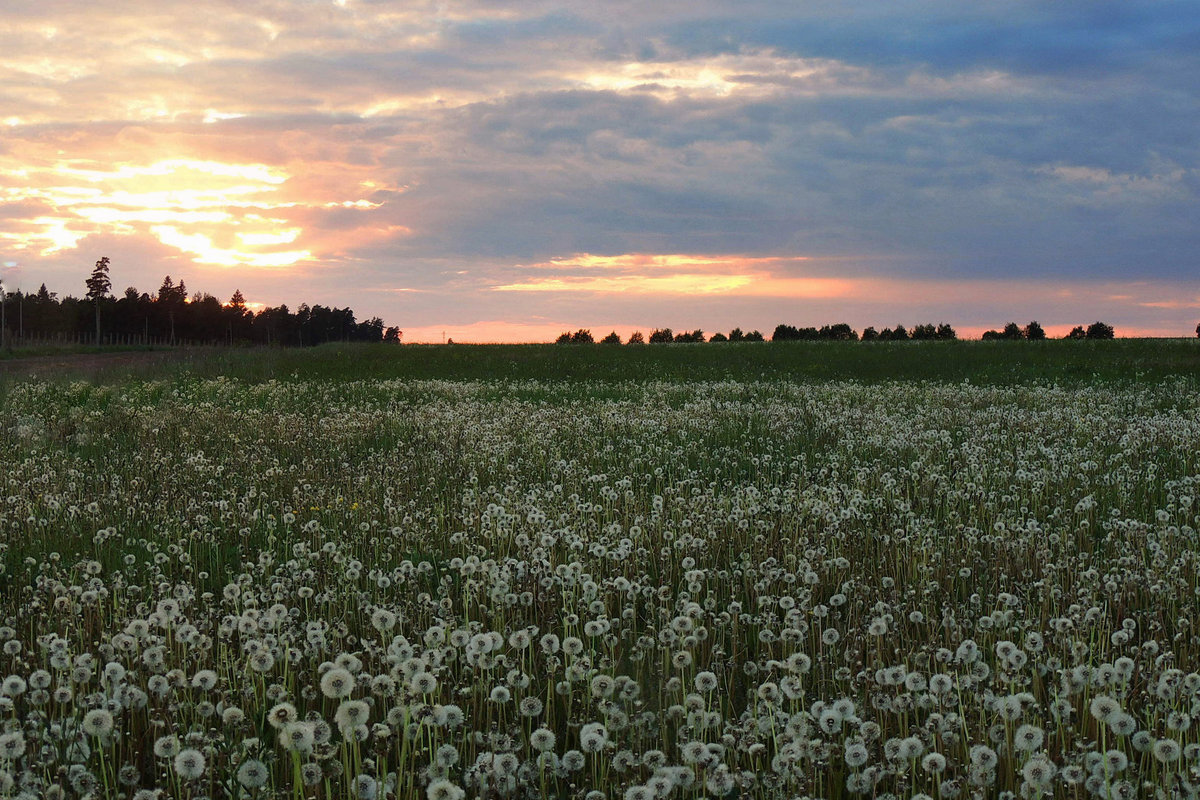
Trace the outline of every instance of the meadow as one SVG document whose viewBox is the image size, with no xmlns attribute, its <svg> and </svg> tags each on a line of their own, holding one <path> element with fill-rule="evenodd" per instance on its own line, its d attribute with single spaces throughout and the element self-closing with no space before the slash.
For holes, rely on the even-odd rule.
<svg viewBox="0 0 1200 800">
<path fill-rule="evenodd" d="M 1179 798 L 1200 796 L 1200 348 L 1195 341 L 1120 342 L 677 345 L 653 347 L 325 347 L 303 351 L 224 351 L 82 374 L 0 378 L 0 797 L 253 798 L 581 798 Z"/>
</svg>

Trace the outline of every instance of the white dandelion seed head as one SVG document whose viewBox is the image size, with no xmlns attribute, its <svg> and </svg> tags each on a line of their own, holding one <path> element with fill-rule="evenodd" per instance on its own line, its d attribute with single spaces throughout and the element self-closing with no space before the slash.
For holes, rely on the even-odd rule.
<svg viewBox="0 0 1200 800">
<path fill-rule="evenodd" d="M 270 773 L 263 761 L 256 759 L 249 759 L 241 764 L 236 773 L 236 778 L 241 786 L 251 790 L 263 787 L 269 781 Z"/>
<path fill-rule="evenodd" d="M 325 697 L 332 699 L 340 699 L 349 696 L 353 691 L 356 684 L 356 680 L 349 670 L 341 667 L 336 667 L 326 670 L 320 680 L 320 688 Z"/>
<path fill-rule="evenodd" d="M 192 780 L 197 779 L 203 775 L 206 767 L 206 763 L 203 753 L 193 747 L 178 751 L 173 760 L 173 764 L 176 774 L 183 780 Z"/>
</svg>

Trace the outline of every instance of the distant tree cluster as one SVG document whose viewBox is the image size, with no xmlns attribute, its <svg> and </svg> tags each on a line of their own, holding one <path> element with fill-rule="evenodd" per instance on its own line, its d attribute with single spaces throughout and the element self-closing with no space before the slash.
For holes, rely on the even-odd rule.
<svg viewBox="0 0 1200 800">
<path fill-rule="evenodd" d="M 43 284 L 36 293 L 13 292 L 5 294 L 3 307 L 6 337 L 35 341 L 67 339 L 89 342 L 237 343 L 305 346 L 334 341 L 400 342 L 400 328 L 386 326 L 379 316 L 358 322 L 352 309 L 302 304 L 293 312 L 285 305 L 265 308 L 255 313 L 248 309 L 241 291 L 236 291 L 226 304 L 210 294 L 198 292 L 189 296 L 186 284 L 166 276 L 154 295 L 128 287 L 120 297 L 111 296 L 110 263 L 107 257 L 100 259 L 86 282 L 88 292 L 84 298 L 59 297 Z"/>
<path fill-rule="evenodd" d="M 1096 321 L 1091 324 L 1085 329 L 1081 326 L 1075 326 L 1068 334 L 1067 338 L 1074 339 L 1087 339 L 1110 340 L 1115 338 L 1115 332 L 1113 327 L 1101 321 Z"/>
<path fill-rule="evenodd" d="M 777 325 L 770 338 L 772 342 L 795 341 L 884 341 L 957 340 L 957 333 L 950 324 L 943 322 L 936 325 L 929 323 L 918 324 L 909 329 L 902 325 L 878 330 L 873 327 L 866 327 L 860 335 L 845 322 L 817 327 L 798 327 L 786 324 Z M 640 331 L 633 332 L 626 344 L 640 344 L 722 342 L 762 342 L 766 339 L 757 329 L 746 334 L 739 328 L 734 329 L 727 335 L 718 331 L 707 338 L 702 330 L 675 333 L 670 327 L 651 330 L 648 341 Z M 1048 338 L 1043 326 L 1034 319 L 1022 327 L 1010 321 L 999 330 L 989 330 L 983 333 L 982 340 L 1007 340 L 1042 341 Z M 1104 340 L 1116 338 L 1114 327 L 1101 321 L 1096 321 L 1087 326 L 1076 326 L 1063 338 L 1079 340 Z M 573 333 L 564 332 L 555 341 L 559 344 L 590 344 L 594 341 L 590 330 L 580 329 Z M 603 344 L 621 344 L 621 338 L 614 330 L 599 341 Z M 1196 325 L 1196 336 L 1200 339 L 1200 324 Z"/>
<path fill-rule="evenodd" d="M 1031 321 L 1023 328 L 1010 321 L 1000 330 L 990 330 L 983 332 L 982 340 L 1016 340 L 1039 341 L 1048 339 L 1044 329 L 1037 321 Z M 1086 327 L 1082 326 L 1076 326 L 1063 338 L 1080 340 L 1085 339 L 1112 339 L 1116 336 L 1113 327 L 1101 321 L 1097 321 Z"/>
<path fill-rule="evenodd" d="M 670 328 L 663 328 L 661 329 L 656 329 L 652 331 L 648 340 L 650 344 L 672 343 L 674 340 L 674 334 Z"/>
<path fill-rule="evenodd" d="M 874 327 L 866 327 L 860 335 L 845 322 L 817 327 L 798 327 L 786 324 L 777 325 L 769 340 L 773 342 L 796 341 L 890 341 L 957 340 L 957 333 L 950 324 L 943 322 L 938 324 L 928 323 L 917 324 L 910 329 L 902 325 L 878 330 Z M 707 338 L 702 330 L 675 333 L 670 327 L 653 329 L 647 340 L 639 330 L 631 335 L 626 344 L 641 344 L 680 343 L 764 341 L 765 337 L 757 330 L 745 333 L 739 328 L 734 329 L 727 335 L 718 331 Z M 1013 340 L 1038 341 L 1047 339 L 1047 333 L 1036 319 L 1023 327 L 1011 321 L 999 330 L 988 330 L 982 336 L 982 340 Z M 1065 338 L 1072 339 L 1113 339 L 1115 334 L 1113 326 L 1097 321 L 1085 327 L 1076 325 Z M 555 341 L 559 344 L 590 344 L 594 341 L 590 330 L 580 329 L 573 333 L 564 332 Z M 599 341 L 603 344 L 621 344 L 621 338 L 614 330 Z M 1200 338 L 1200 323 L 1196 328 L 1196 335 Z"/>
<path fill-rule="evenodd" d="M 590 329 L 580 329 L 572 333 L 565 332 L 559 336 L 555 343 L 559 344 L 591 344 L 595 342 Z"/>
<path fill-rule="evenodd" d="M 700 328 L 689 332 L 676 332 L 668 327 L 652 329 L 647 340 L 640 331 L 633 332 L 626 344 L 696 343 L 747 342 L 763 342 L 767 339 L 758 329 L 746 332 L 736 327 L 728 333 L 717 332 L 707 337 Z M 846 322 L 819 327 L 798 327 L 786 324 L 777 325 L 770 338 L 772 342 L 795 341 L 859 341 L 860 335 Z M 861 341 L 940 340 L 952 340 L 957 338 L 956 331 L 947 323 L 936 325 L 925 323 L 914 326 L 911 331 L 902 325 L 877 331 L 874 327 L 865 328 L 861 336 Z M 580 329 L 574 332 L 564 332 L 557 337 L 556 344 L 589 344 L 594 342 L 590 329 Z M 621 338 L 614 330 L 600 340 L 602 344 L 621 344 Z"/>
<path fill-rule="evenodd" d="M 916 325 L 910 331 L 904 325 L 898 325 L 894 328 L 888 328 L 878 331 L 873 327 L 864 328 L 861 339 L 865 342 L 871 341 L 946 340 L 957 340 L 957 334 L 954 328 L 945 322 L 935 325 L 931 323 L 924 323 Z"/>
<path fill-rule="evenodd" d="M 1000 330 L 990 330 L 983 332 L 982 340 L 1023 340 L 1038 341 L 1047 339 L 1045 331 L 1037 321 L 1031 321 L 1023 328 L 1010 321 Z"/>
<path fill-rule="evenodd" d="M 956 331 L 946 322 L 936 326 L 931 323 L 923 323 L 915 326 L 910 330 L 903 325 L 899 325 L 879 331 L 873 327 L 868 327 L 862 332 L 861 341 L 949 340 L 957 339 Z M 825 325 L 820 328 L 806 327 L 799 328 L 784 324 L 777 325 L 771 341 L 813 341 L 817 340 L 856 341 L 860 340 L 860 335 L 845 322 L 831 325 Z"/>
<path fill-rule="evenodd" d="M 777 325 L 771 337 L 772 342 L 787 341 L 802 341 L 825 340 L 858 341 L 858 333 L 845 323 L 839 323 L 832 325 L 825 325 L 819 329 L 814 327 L 808 327 L 798 328 L 790 325 L 782 324 Z"/>
<path fill-rule="evenodd" d="M 648 340 L 641 331 L 633 332 L 626 343 L 632 345 L 674 343 L 687 343 L 756 341 L 760 342 L 764 341 L 763 335 L 757 330 L 745 333 L 739 328 L 734 329 L 727 335 L 718 332 L 707 338 L 703 330 L 699 329 L 688 332 L 674 332 L 670 327 L 651 330 Z M 595 341 L 589 329 L 580 329 L 573 332 L 564 332 L 557 337 L 555 344 L 590 344 Z M 621 344 L 621 336 L 614 331 L 600 339 L 600 344 Z"/>
<path fill-rule="evenodd" d="M 754 342 L 760 342 L 764 341 L 763 335 L 757 330 L 753 330 L 748 333 L 743 333 L 740 328 L 734 328 L 728 336 L 728 342 L 739 342 L 743 341 Z"/>
</svg>

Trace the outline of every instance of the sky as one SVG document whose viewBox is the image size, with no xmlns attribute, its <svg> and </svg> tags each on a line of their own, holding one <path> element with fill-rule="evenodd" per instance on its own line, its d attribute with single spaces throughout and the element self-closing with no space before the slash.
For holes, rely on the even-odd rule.
<svg viewBox="0 0 1200 800">
<path fill-rule="evenodd" d="M 6 288 L 81 295 L 93 262 L 108 255 L 115 293 L 131 285 L 153 294 L 166 275 L 225 300 L 238 288 L 250 303 L 344 305 L 403 328 L 405 341 L 546 341 L 565 330 L 754 329 L 847 322 L 857 328 L 947 321 L 968 337 L 1008 322 L 1039 320 L 1053 336 L 1100 318 L 1124 335 L 1193 336 L 1200 310 L 1200 16 L 1194 0 L 1072 0 L 972 3 L 919 0 L 609 0 L 258 0 L 118 1 L 6 0 L 0 38 L 0 278 Z"/>
</svg>

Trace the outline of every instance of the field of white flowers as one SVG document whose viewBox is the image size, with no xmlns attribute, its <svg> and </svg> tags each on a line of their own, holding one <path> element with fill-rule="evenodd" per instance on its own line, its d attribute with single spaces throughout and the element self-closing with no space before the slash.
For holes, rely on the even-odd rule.
<svg viewBox="0 0 1200 800">
<path fill-rule="evenodd" d="M 609 383 L 192 380 L 13 384 L 0 403 L 0 797 L 257 798 L 791 798 L 1196 797 L 1200 789 L 1200 396 L 1188 385 L 981 388 L 967 384 Z"/>
</svg>

